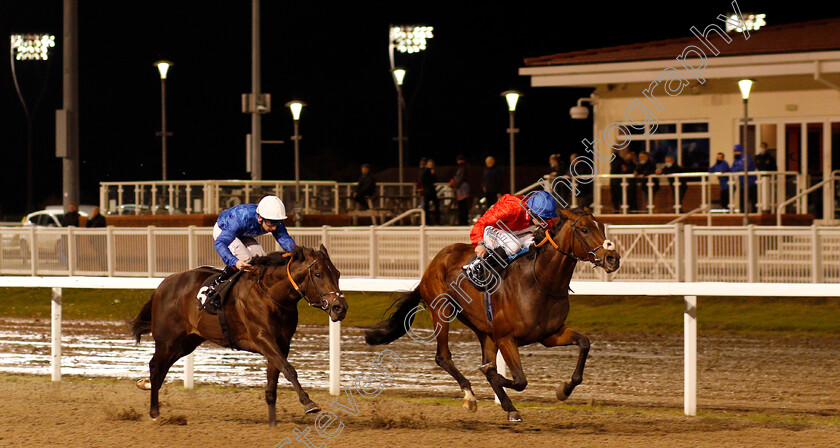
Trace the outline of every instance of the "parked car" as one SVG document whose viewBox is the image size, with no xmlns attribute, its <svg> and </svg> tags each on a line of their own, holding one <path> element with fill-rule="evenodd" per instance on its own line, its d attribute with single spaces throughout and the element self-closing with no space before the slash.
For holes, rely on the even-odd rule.
<svg viewBox="0 0 840 448">
<path fill-rule="evenodd" d="M 32 227 L 54 228 L 63 227 L 64 210 L 59 206 L 51 206 L 44 210 L 34 212 L 25 216 L 21 222 L 23 228 Z M 3 232 L 2 239 L 2 248 L 4 256 L 16 255 L 25 260 L 30 259 L 30 243 L 28 239 L 28 232 L 14 231 Z M 63 253 L 63 235 L 57 234 L 47 234 L 41 233 L 36 240 L 39 252 L 39 257 L 60 258 Z M 79 215 L 86 218 L 89 213 L 80 208 Z"/>
</svg>

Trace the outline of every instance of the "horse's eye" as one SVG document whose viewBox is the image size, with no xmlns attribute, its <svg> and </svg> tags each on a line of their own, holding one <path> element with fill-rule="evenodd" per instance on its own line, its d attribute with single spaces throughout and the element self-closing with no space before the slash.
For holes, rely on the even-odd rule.
<svg viewBox="0 0 840 448">
<path fill-rule="evenodd" d="M 320 272 L 316 272 L 315 275 L 317 278 L 321 278 L 321 274 Z"/>
<path fill-rule="evenodd" d="M 582 233 L 587 234 L 588 232 L 588 228 L 585 228 L 585 227 L 581 229 Z"/>
</svg>

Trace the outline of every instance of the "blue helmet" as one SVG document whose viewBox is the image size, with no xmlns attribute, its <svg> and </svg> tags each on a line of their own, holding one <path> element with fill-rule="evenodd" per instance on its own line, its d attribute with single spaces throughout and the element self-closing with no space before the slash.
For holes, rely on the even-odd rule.
<svg viewBox="0 0 840 448">
<path fill-rule="evenodd" d="M 539 191 L 529 195 L 526 203 L 529 209 L 535 214 L 543 218 L 550 219 L 558 217 L 556 210 L 557 204 L 553 196 L 546 191 Z"/>
</svg>

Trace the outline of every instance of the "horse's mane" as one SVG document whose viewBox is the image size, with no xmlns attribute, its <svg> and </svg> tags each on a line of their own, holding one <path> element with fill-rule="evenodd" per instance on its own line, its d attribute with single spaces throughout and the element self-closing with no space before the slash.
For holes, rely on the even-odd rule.
<svg viewBox="0 0 840 448">
<path fill-rule="evenodd" d="M 250 260 L 250 264 L 253 266 L 272 267 L 281 266 L 285 266 L 291 258 L 287 256 L 283 256 L 287 253 L 278 251 L 267 254 L 268 255 L 257 257 Z M 303 250 L 305 255 L 321 256 L 322 258 L 326 258 L 326 255 L 321 251 L 304 247 Z"/>
<path fill-rule="evenodd" d="M 278 266 L 283 266 L 287 264 L 290 258 L 284 256 L 284 252 L 276 251 L 263 256 L 256 257 L 251 259 L 249 263 L 253 266 L 261 266 L 265 267 Z"/>
</svg>

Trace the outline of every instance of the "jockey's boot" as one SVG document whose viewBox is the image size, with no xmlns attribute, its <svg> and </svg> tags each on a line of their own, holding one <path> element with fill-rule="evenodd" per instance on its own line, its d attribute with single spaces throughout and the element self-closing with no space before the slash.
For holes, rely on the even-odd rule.
<svg viewBox="0 0 840 448">
<path fill-rule="evenodd" d="M 220 298 L 216 293 L 217 287 L 223 282 L 229 279 L 237 270 L 235 267 L 230 266 L 226 266 L 224 270 L 213 279 L 212 283 L 201 287 L 197 296 L 201 303 L 200 309 L 206 309 L 213 314 L 221 307 Z"/>
<path fill-rule="evenodd" d="M 492 270 L 499 275 L 503 268 L 507 266 L 508 261 L 508 257 L 502 248 L 490 249 L 484 258 L 474 255 L 467 264 L 462 267 L 466 276 L 473 284 L 477 290 L 483 292 L 492 282 L 489 277 L 494 274 L 488 271 Z M 491 256 L 491 252 L 496 256 Z"/>
</svg>

